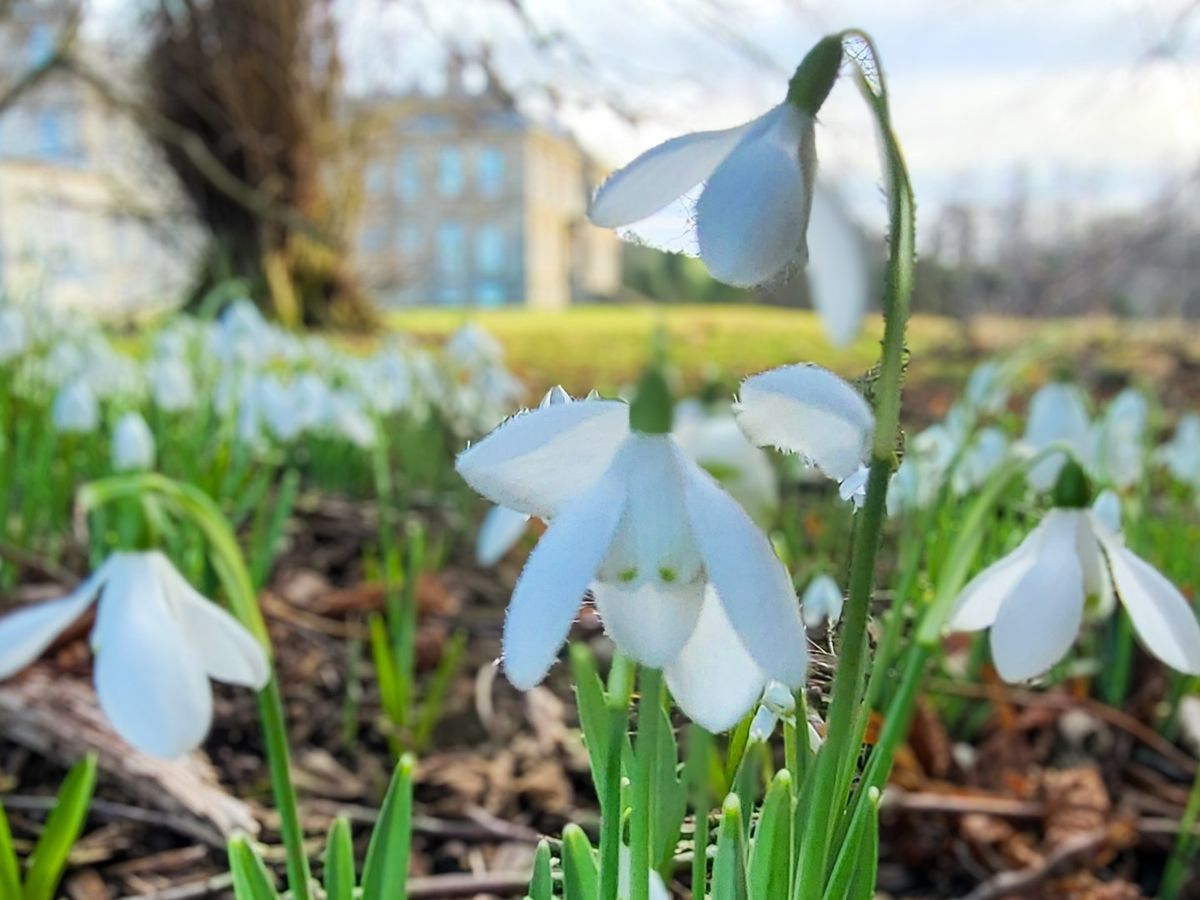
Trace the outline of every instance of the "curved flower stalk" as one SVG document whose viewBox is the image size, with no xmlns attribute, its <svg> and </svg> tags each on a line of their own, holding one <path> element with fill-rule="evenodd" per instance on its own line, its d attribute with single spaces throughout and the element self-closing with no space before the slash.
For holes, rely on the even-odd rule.
<svg viewBox="0 0 1200 900">
<path fill-rule="evenodd" d="M 841 53 L 840 41 L 810 53 L 813 68 L 824 66 L 816 90 L 799 90 L 800 72 L 789 88 L 788 98 L 752 121 L 725 130 L 698 132 L 671 139 L 645 152 L 613 175 L 598 189 L 587 214 L 598 227 L 628 227 L 636 235 L 639 224 L 704 184 L 694 208 L 696 251 L 715 279 L 740 287 L 758 287 L 808 265 L 808 290 L 832 340 L 845 344 L 857 335 L 871 288 L 863 239 L 836 195 L 816 182 L 816 114 L 836 79 Z"/>
<path fill-rule="evenodd" d="M 1056 508 L 1050 511 L 1017 549 L 973 578 L 959 597 L 948 627 L 954 631 L 990 630 L 990 642 L 996 670 L 1005 681 L 1017 682 L 1041 675 L 1065 656 L 1082 626 L 1088 598 L 1094 598 L 1099 610 L 1111 609 L 1113 592 L 1120 599 L 1145 647 L 1166 664 L 1186 674 L 1200 674 L 1200 627 L 1186 599 L 1164 576 L 1126 547 L 1119 534 L 1110 529 L 1113 517 L 1111 501 L 1104 500 L 1098 509 Z"/>
<path fill-rule="evenodd" d="M 502 658 L 510 681 L 526 689 L 540 682 L 552 665 L 589 586 L 608 634 L 628 656 L 650 668 L 665 668 L 669 685 L 683 709 L 708 728 L 726 728 L 747 712 L 762 687 L 730 697 L 704 693 L 699 686 L 726 681 L 725 670 L 754 671 L 793 686 L 803 683 L 806 667 L 804 631 L 790 577 L 746 512 L 685 454 L 669 434 L 670 408 L 664 385 L 659 393 L 651 376 L 632 405 L 601 399 L 547 406 L 515 416 L 459 456 L 455 467 L 469 484 L 496 503 L 551 522 L 516 585 L 505 623 Z"/>
<path fill-rule="evenodd" d="M 117 733 L 137 749 L 170 759 L 197 748 L 209 730 L 212 716 L 211 679 L 261 690 L 269 679 L 268 661 L 261 645 L 232 615 L 199 594 L 160 552 L 115 553 L 72 594 L 13 613 L 0 621 L 0 678 L 8 678 L 32 662 L 95 601 L 99 611 L 90 637 L 95 659 L 95 685 L 100 704 Z"/>
<path fill-rule="evenodd" d="M 753 443 L 797 454 L 841 485 L 843 499 L 851 499 L 864 493 L 866 485 L 865 463 L 869 455 L 874 429 L 874 418 L 870 408 L 860 394 L 846 382 L 828 370 L 808 363 L 777 368 L 749 377 L 741 385 L 735 411 L 739 426 Z"/>
<path fill-rule="evenodd" d="M 122 472 L 146 470 L 154 467 L 156 455 L 156 445 L 154 437 L 144 418 L 137 411 L 130 411 L 121 416 L 113 430 L 111 450 L 111 460 L 114 471 Z"/>
<path fill-rule="evenodd" d="M 1161 446 L 1156 454 L 1157 458 L 1177 480 L 1194 487 L 1200 487 L 1200 414 L 1190 413 L 1181 417 L 1170 441 Z"/>
</svg>

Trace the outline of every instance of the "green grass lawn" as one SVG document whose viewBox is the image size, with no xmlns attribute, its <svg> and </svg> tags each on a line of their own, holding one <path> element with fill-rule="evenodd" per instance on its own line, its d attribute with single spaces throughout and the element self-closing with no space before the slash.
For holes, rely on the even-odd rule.
<svg viewBox="0 0 1200 900">
<path fill-rule="evenodd" d="M 876 362 L 881 326 L 876 317 L 852 346 L 838 349 L 829 343 L 816 316 L 810 311 L 751 305 L 702 305 L 636 306 L 592 305 L 553 311 L 514 308 L 491 311 L 424 309 L 390 312 L 387 320 L 392 327 L 421 341 L 440 340 L 469 320 L 478 323 L 503 342 L 510 366 L 538 391 L 558 382 L 576 394 L 594 387 L 606 392 L 633 381 L 651 353 L 656 332 L 666 334 L 669 357 L 685 386 L 715 379 L 732 384 L 745 375 L 785 363 L 811 360 L 851 378 L 860 375 Z M 987 317 L 967 323 L 940 317 L 915 316 L 909 329 L 910 381 L 915 388 L 955 387 L 978 360 L 990 354 L 1019 354 L 1029 381 L 1038 384 L 1064 372 L 1103 390 L 1109 382 L 1138 381 L 1169 392 L 1195 389 L 1200 363 L 1200 330 L 1172 322 L 1130 322 L 1103 318 L 1036 320 Z"/>
</svg>

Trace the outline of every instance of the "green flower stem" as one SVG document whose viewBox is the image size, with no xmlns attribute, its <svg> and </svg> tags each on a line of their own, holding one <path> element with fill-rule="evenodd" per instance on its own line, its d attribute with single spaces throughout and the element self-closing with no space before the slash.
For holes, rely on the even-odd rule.
<svg viewBox="0 0 1200 900">
<path fill-rule="evenodd" d="M 640 693 L 632 791 L 630 900 L 649 900 L 649 882 L 651 866 L 651 828 L 652 812 L 657 793 L 654 785 L 661 718 L 662 670 L 642 667 L 640 671 L 639 684 Z"/>
<path fill-rule="evenodd" d="M 284 707 L 273 664 L 273 649 L 249 571 L 234 535 L 216 503 L 201 490 L 154 473 L 144 473 L 106 479 L 88 484 L 80 491 L 79 502 L 83 509 L 91 509 L 128 498 L 153 497 L 161 501 L 164 507 L 199 528 L 210 544 L 210 558 L 224 589 L 230 610 L 246 628 L 260 640 L 271 662 L 271 678 L 258 696 L 268 764 L 280 822 L 280 831 L 285 846 L 288 883 L 292 900 L 311 900 L 309 865 L 303 842 L 303 831 L 299 820 L 297 799 L 291 776 Z"/>
<path fill-rule="evenodd" d="M 1198 765 L 1184 814 L 1181 820 L 1177 840 L 1167 864 L 1158 896 L 1165 900 L 1175 900 L 1184 884 L 1186 877 L 1191 870 L 1190 864 L 1200 844 L 1194 832 L 1200 817 L 1200 767 Z"/>
<path fill-rule="evenodd" d="M 622 815 L 621 800 L 621 773 L 622 751 L 625 744 L 628 719 L 628 709 L 624 702 L 619 705 L 613 702 L 610 694 L 608 713 L 610 719 L 609 728 L 608 750 L 605 761 L 604 795 L 600 799 L 601 805 L 600 864 L 600 900 L 617 900 L 619 884 L 619 859 Z"/>
<path fill-rule="evenodd" d="M 818 900 L 823 895 L 829 866 L 831 837 L 843 818 L 851 765 L 846 761 L 856 759 L 856 720 L 862 700 L 868 652 L 867 625 L 877 555 L 883 527 L 887 488 L 895 462 L 905 354 L 905 333 L 912 291 L 915 244 L 914 202 L 903 156 L 891 127 L 886 88 L 876 49 L 869 37 L 857 30 L 842 33 L 860 44 L 869 62 L 857 56 L 859 88 L 876 120 L 887 169 L 890 246 L 883 310 L 885 324 L 879 376 L 875 386 L 875 428 L 865 503 L 859 513 L 852 552 L 849 595 L 843 618 L 842 641 L 829 711 L 827 739 L 818 757 L 803 833 L 796 894 L 800 900 Z"/>
</svg>

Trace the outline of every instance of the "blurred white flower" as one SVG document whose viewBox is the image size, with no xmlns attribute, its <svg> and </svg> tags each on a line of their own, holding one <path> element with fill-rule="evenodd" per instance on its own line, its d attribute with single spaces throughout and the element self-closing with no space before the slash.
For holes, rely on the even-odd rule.
<svg viewBox="0 0 1200 900">
<path fill-rule="evenodd" d="M 1003 431 L 993 426 L 989 426 L 976 433 L 965 453 L 959 460 L 953 471 L 951 482 L 956 493 L 961 496 L 981 487 L 1004 462 L 1009 458 L 1011 446 L 1009 439 Z"/>
<path fill-rule="evenodd" d="M 330 392 L 326 406 L 327 426 L 334 434 L 363 449 L 368 449 L 374 446 L 377 439 L 376 425 L 364 409 L 362 400 L 356 395 L 344 390 Z"/>
<path fill-rule="evenodd" d="M 1122 540 L 1101 519 L 1109 514 L 1083 509 L 1058 508 L 1051 510 L 1017 549 L 980 573 L 963 589 L 950 622 L 951 631 L 972 631 L 990 628 L 990 641 L 995 668 L 1003 679 L 1012 683 L 1040 675 L 1064 657 L 1079 632 L 1088 596 L 1100 597 L 1100 607 L 1115 589 L 1145 647 L 1170 667 L 1189 674 L 1200 674 L 1200 628 L 1187 600 L 1162 574 L 1126 548 Z"/>
<path fill-rule="evenodd" d="M 634 239 L 642 239 L 645 221 L 703 185 L 694 209 L 696 247 L 670 248 L 696 252 L 714 277 L 733 286 L 753 287 L 772 281 L 807 263 L 810 295 L 833 341 L 845 344 L 856 336 L 870 293 L 869 270 L 862 239 L 836 195 L 815 183 L 816 161 L 814 119 L 787 101 L 745 124 L 728 130 L 690 133 L 655 146 L 612 175 L 597 191 L 587 215 L 598 227 L 628 228 Z"/>
<path fill-rule="evenodd" d="M 1200 414 L 1188 413 L 1179 420 L 1171 440 L 1162 446 L 1158 452 L 1158 457 L 1166 466 L 1169 472 L 1178 480 L 1194 486 L 1200 486 Z"/>
<path fill-rule="evenodd" d="M 697 402 L 684 401 L 677 405 L 673 434 L 680 447 L 697 463 L 719 481 L 724 489 L 736 499 L 757 523 L 764 526 L 772 520 L 779 504 L 778 484 L 775 470 L 766 454 L 748 440 L 731 413 L 709 413 Z"/>
<path fill-rule="evenodd" d="M 160 409 L 166 412 L 180 412 L 193 409 L 197 402 L 197 394 L 194 377 L 190 368 L 181 358 L 160 357 L 147 364 L 147 379 L 153 403 Z"/>
<path fill-rule="evenodd" d="M 1009 368 L 998 360 L 989 360 L 977 365 L 968 378 L 964 391 L 963 402 L 966 408 L 974 415 L 995 415 L 1003 411 L 1007 403 L 1009 390 Z"/>
<path fill-rule="evenodd" d="M 135 411 L 129 411 L 121 416 L 113 430 L 111 445 L 111 460 L 114 471 L 120 472 L 147 470 L 153 468 L 156 455 L 156 443 L 149 427 L 142 415 Z"/>
<path fill-rule="evenodd" d="M 1089 435 L 1091 426 L 1085 399 L 1077 386 L 1056 382 L 1041 387 L 1031 399 L 1022 445 L 1022 451 L 1031 455 L 1055 443 L 1063 443 L 1070 448 L 1077 461 L 1086 464 L 1090 455 Z M 1053 486 L 1067 458 L 1065 453 L 1054 453 L 1041 461 L 1027 472 L 1027 480 L 1036 490 L 1045 491 Z"/>
<path fill-rule="evenodd" d="M 618 401 L 592 400 L 545 407 L 516 415 L 458 456 L 457 469 L 468 483 L 498 504 L 551 521 L 516 585 L 504 627 L 504 666 L 512 683 L 526 689 L 540 682 L 554 661 L 589 585 L 607 632 L 628 656 L 647 666 L 665 668 L 667 681 L 682 709 L 703 726 L 718 731 L 732 726 L 749 708 L 756 695 L 730 697 L 727 692 L 689 690 L 711 673 L 718 682 L 730 681 L 723 668 L 760 670 L 792 686 L 803 682 L 807 663 L 803 629 L 791 579 L 765 538 L 739 504 L 682 452 L 670 435 L 643 433 L 630 428 L 630 407 Z"/>
<path fill-rule="evenodd" d="M 752 442 L 760 446 L 770 446 L 800 455 L 831 478 L 842 481 L 857 473 L 867 460 L 874 427 L 873 414 L 863 397 L 845 381 L 822 367 L 801 364 L 781 367 L 749 377 L 742 383 L 735 411 L 740 426 Z"/>
<path fill-rule="evenodd" d="M 101 707 L 117 733 L 137 749 L 170 759 L 196 748 L 208 732 L 212 716 L 212 693 L 209 679 L 260 689 L 268 682 L 269 670 L 263 647 L 234 617 L 195 591 L 160 552 L 115 553 L 68 597 L 27 607 L 0 620 L 0 678 L 8 678 L 32 662 L 98 598 L 98 615 L 90 638 L 95 658 L 95 685 Z"/>
<path fill-rule="evenodd" d="M 502 346 L 491 334 L 475 323 L 467 323 L 454 332 L 445 344 L 444 353 L 449 364 L 456 368 L 475 371 L 486 370 L 503 365 L 504 353 Z"/>
<path fill-rule="evenodd" d="M 1149 421 L 1149 409 L 1145 396 L 1133 388 L 1126 388 L 1113 399 L 1102 415 L 1092 426 L 1089 442 L 1088 468 L 1102 481 L 1109 482 L 1121 489 L 1127 489 L 1139 481 L 1144 472 L 1146 455 L 1145 444 Z"/>
<path fill-rule="evenodd" d="M 802 595 L 801 604 L 802 618 L 807 628 L 814 628 L 826 622 L 831 629 L 839 621 L 844 601 L 843 591 L 829 574 L 821 574 L 812 579 Z"/>
<path fill-rule="evenodd" d="M 19 308 L 11 306 L 0 308 L 0 363 L 5 363 L 23 354 L 30 348 L 30 337 L 24 312 Z"/>
<path fill-rule="evenodd" d="M 90 433 L 95 431 L 99 424 L 99 404 L 95 394 L 86 381 L 74 381 L 61 388 L 54 400 L 51 412 L 52 421 L 56 430 L 61 433 Z"/>
</svg>

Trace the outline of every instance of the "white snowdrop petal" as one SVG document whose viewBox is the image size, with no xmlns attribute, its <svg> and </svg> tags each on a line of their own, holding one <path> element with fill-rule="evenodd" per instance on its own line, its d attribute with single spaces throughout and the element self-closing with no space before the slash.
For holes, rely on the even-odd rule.
<svg viewBox="0 0 1200 900">
<path fill-rule="evenodd" d="M 763 134 L 751 136 L 742 141 L 716 169 L 703 190 L 696 207 L 696 225 L 700 256 L 713 277 L 732 286 L 758 287 L 781 273 L 791 262 L 803 262 L 809 201 L 808 190 L 799 157 L 800 131 L 789 121 L 790 113 L 782 113 Z"/>
<path fill-rule="evenodd" d="M 485 516 L 478 532 L 475 549 L 476 560 L 481 566 L 492 567 L 515 546 L 526 532 L 530 518 L 528 514 L 509 509 L 502 506 L 494 506 Z"/>
<path fill-rule="evenodd" d="M 94 598 L 99 579 L 94 575 L 73 592 L 65 597 L 23 608 L 0 619 L 0 679 L 7 678 L 24 668 L 40 656 L 58 636 L 80 618 Z"/>
<path fill-rule="evenodd" d="M 749 740 L 762 743 L 768 741 L 777 726 L 778 720 L 777 715 L 764 705 L 759 707 L 752 720 L 749 731 Z"/>
<path fill-rule="evenodd" d="M 746 650 L 729 620 L 715 591 L 710 587 L 706 592 L 699 618 L 689 639 L 674 661 L 664 669 L 667 685 L 677 704 L 691 719 L 710 732 L 719 733 L 734 727 L 757 702 L 764 688 L 764 675 Z"/>
<path fill-rule="evenodd" d="M 685 474 L 685 506 L 694 537 L 704 560 L 710 583 L 715 589 L 726 614 L 747 651 L 767 676 L 795 688 L 804 682 L 807 664 L 806 638 L 793 585 L 786 569 L 775 555 L 769 541 L 737 503 L 706 473 L 692 466 Z"/>
<path fill-rule="evenodd" d="M 1051 512 L 1043 522 L 1043 532 L 1034 563 L 1004 599 L 989 633 L 994 663 L 1001 678 L 1009 682 L 1017 682 L 1032 678 L 1045 672 L 1065 655 L 1078 635 L 1082 620 L 1084 605 L 1083 575 L 1076 549 L 1077 514 Z"/>
<path fill-rule="evenodd" d="M 805 625 L 811 629 L 827 621 L 831 627 L 837 623 L 841 615 L 844 599 L 842 591 L 835 580 L 826 573 L 814 578 L 805 589 L 801 602 L 802 617 Z"/>
<path fill-rule="evenodd" d="M 1092 505 L 1092 512 L 1107 529 L 1114 533 L 1118 533 L 1122 530 L 1121 521 L 1121 506 L 1119 496 L 1112 489 L 1104 489 L 1095 499 Z"/>
<path fill-rule="evenodd" d="M 500 505 L 543 518 L 552 518 L 566 501 L 588 489 L 609 466 L 617 449 L 629 434 L 627 405 L 617 401 L 596 400 L 553 405 L 518 414 L 499 426 L 487 436 L 462 452 L 455 461 L 458 472 L 475 490 Z"/>
<path fill-rule="evenodd" d="M 593 597 L 606 632 L 624 653 L 639 663 L 654 668 L 662 668 L 676 658 L 692 634 L 700 615 L 704 594 L 704 582 L 696 581 L 685 584 L 668 584 L 650 580 L 629 587 L 599 581 L 592 585 Z"/>
<path fill-rule="evenodd" d="M 259 641 L 230 613 L 195 590 L 164 555 L 155 553 L 153 557 L 165 594 L 187 638 L 209 677 L 223 682 L 261 690 L 271 677 L 266 653 Z"/>
<path fill-rule="evenodd" d="M 839 480 L 846 479 L 859 470 L 868 455 L 874 427 L 873 415 L 866 401 L 853 387 L 833 373 L 819 366 L 799 364 L 777 368 L 747 378 L 741 385 L 736 411 L 739 423 L 749 438 L 758 445 L 769 445 L 807 457 L 830 477 Z"/>
<path fill-rule="evenodd" d="M 819 314 L 827 334 L 834 344 L 844 347 L 858 336 L 869 303 L 871 288 L 871 271 L 862 237 L 839 198 L 817 181 L 813 194 L 807 234 L 808 259 L 806 272 L 813 306 Z"/>
<path fill-rule="evenodd" d="M 1115 537 L 1098 530 L 1097 534 L 1109 563 L 1116 592 L 1128 613 L 1136 631 L 1148 650 L 1165 663 L 1178 671 L 1193 675 L 1200 675 L 1200 626 L 1190 605 L 1179 590 L 1162 574 L 1127 548 Z"/>
<path fill-rule="evenodd" d="M 1002 604 L 1018 585 L 1035 564 L 1042 535 L 1042 526 L 1038 525 L 1015 550 L 978 573 L 966 586 L 958 598 L 948 625 L 950 631 L 974 631 L 991 627 Z"/>
<path fill-rule="evenodd" d="M 669 140 L 647 151 L 609 177 L 597 191 L 588 211 L 588 219 L 597 226 L 613 228 L 631 224 L 651 216 L 707 178 L 747 134 L 775 111 L 771 110 L 763 117 L 730 129 L 692 133 Z"/>
<path fill-rule="evenodd" d="M 212 716 L 211 688 L 203 666 L 178 620 L 172 615 L 161 585 L 150 568 L 135 561 L 114 566 L 101 595 L 95 636 L 97 642 L 95 683 L 100 705 L 115 730 L 133 747 L 162 758 L 173 758 L 197 748 L 209 730 Z"/>
<path fill-rule="evenodd" d="M 553 663 L 577 614 L 585 592 L 607 554 L 625 505 L 625 486 L 620 472 L 609 471 L 581 496 L 564 506 L 532 552 L 517 583 L 505 618 L 503 641 L 503 664 L 508 678 L 517 688 L 528 689 L 540 682 Z"/>
<path fill-rule="evenodd" d="M 1085 463 L 1090 445 L 1090 422 L 1084 398 L 1077 387 L 1062 383 L 1051 383 L 1040 388 L 1031 399 L 1023 442 L 1035 451 L 1061 441 L 1070 446 L 1079 460 Z M 1047 490 L 1053 486 L 1066 459 L 1065 454 L 1052 454 L 1028 471 L 1027 479 L 1037 490 Z"/>
</svg>

